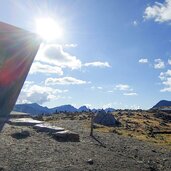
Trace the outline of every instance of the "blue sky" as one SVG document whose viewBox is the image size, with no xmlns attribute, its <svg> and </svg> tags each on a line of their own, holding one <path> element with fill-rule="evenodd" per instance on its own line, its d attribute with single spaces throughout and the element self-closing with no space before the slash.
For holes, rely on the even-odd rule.
<svg viewBox="0 0 171 171">
<path fill-rule="evenodd" d="M 171 100 L 171 4 L 171 0 L 157 0 L 157 2 L 152 0 L 133 0 L 129 1 L 121 0 L 87 0 L 83 1 L 79 0 L 34 0 L 26 1 L 18 0 L 14 1 L 10 0 L 0 0 L 0 21 L 8 23 L 36 33 L 36 27 L 35 20 L 41 18 L 51 18 L 63 28 L 63 36 L 51 42 L 42 44 L 36 57 L 21 93 L 17 103 L 29 103 L 36 102 L 44 106 L 52 107 L 67 104 L 71 104 L 77 107 L 84 105 L 94 108 L 104 108 L 108 107 L 119 108 L 140 108 L 147 109 L 151 107 L 161 99 Z"/>
</svg>

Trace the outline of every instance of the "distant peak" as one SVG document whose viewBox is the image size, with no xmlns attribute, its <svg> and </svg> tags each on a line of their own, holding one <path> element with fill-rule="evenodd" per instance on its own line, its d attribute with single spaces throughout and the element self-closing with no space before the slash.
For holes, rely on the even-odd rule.
<svg viewBox="0 0 171 171">
<path fill-rule="evenodd" d="M 152 107 L 152 108 L 156 108 L 167 107 L 171 106 L 171 101 L 165 100 L 160 100 L 157 104 Z"/>
</svg>

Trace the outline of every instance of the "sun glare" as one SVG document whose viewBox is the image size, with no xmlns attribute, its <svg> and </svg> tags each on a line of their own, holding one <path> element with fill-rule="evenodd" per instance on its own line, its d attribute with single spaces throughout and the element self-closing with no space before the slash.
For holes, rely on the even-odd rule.
<svg viewBox="0 0 171 171">
<path fill-rule="evenodd" d="M 49 18 L 39 18 L 41 19 L 37 19 L 36 22 L 36 28 L 37 34 L 39 34 L 44 40 L 49 41 L 57 39 L 61 39 L 63 35 L 63 31 L 62 27 L 59 26 L 53 19 Z"/>
</svg>

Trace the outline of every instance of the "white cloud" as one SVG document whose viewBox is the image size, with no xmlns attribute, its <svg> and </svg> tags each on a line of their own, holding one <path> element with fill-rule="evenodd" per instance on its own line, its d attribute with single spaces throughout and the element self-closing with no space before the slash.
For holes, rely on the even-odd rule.
<svg viewBox="0 0 171 171">
<path fill-rule="evenodd" d="M 93 90 L 103 90 L 103 87 L 101 86 L 91 86 L 90 88 Z"/>
<path fill-rule="evenodd" d="M 91 86 L 91 89 L 95 89 L 96 87 L 95 86 Z"/>
<path fill-rule="evenodd" d="M 47 63 L 53 65 L 63 68 L 67 68 L 66 67 L 73 69 L 77 69 L 81 68 L 81 61 L 74 56 L 64 51 L 62 46 L 57 44 L 49 44 L 47 45 L 42 45 L 37 55 L 35 60 Z"/>
<path fill-rule="evenodd" d="M 92 105 L 88 103 L 82 105 L 85 106 L 90 109 Z"/>
<path fill-rule="evenodd" d="M 130 92 L 132 93 L 123 93 L 124 96 L 137 96 L 138 94 L 134 92 Z"/>
<path fill-rule="evenodd" d="M 133 22 L 134 27 L 135 26 L 139 25 L 138 24 L 138 23 L 135 19 Z"/>
<path fill-rule="evenodd" d="M 155 59 L 155 61 L 154 68 L 157 69 L 161 69 L 165 68 L 165 66 L 164 62 L 160 59 Z"/>
<path fill-rule="evenodd" d="M 63 75 L 63 72 L 61 68 L 57 66 L 54 66 L 45 64 L 38 62 L 34 62 L 32 65 L 29 73 L 32 74 L 38 73 L 51 74 Z"/>
<path fill-rule="evenodd" d="M 159 76 L 160 80 L 161 78 L 162 83 L 164 86 L 164 88 L 159 91 L 164 92 L 171 92 L 171 70 L 167 70 L 166 72 L 161 72 Z"/>
<path fill-rule="evenodd" d="M 171 0 L 165 0 L 165 2 L 164 3 L 154 2 L 156 3 L 152 6 L 148 6 L 145 10 L 144 15 L 145 13 L 144 18 L 147 19 L 154 19 L 155 22 L 170 22 L 171 20 Z"/>
<path fill-rule="evenodd" d="M 106 92 L 110 93 L 113 93 L 113 90 L 109 90 Z"/>
<path fill-rule="evenodd" d="M 70 47 L 74 48 L 78 46 L 77 44 L 67 44 L 63 45 L 66 47 Z"/>
<path fill-rule="evenodd" d="M 86 84 L 87 82 L 83 80 L 81 80 L 71 77 L 65 77 L 61 78 L 47 78 L 45 81 L 45 85 L 73 85 Z"/>
<path fill-rule="evenodd" d="M 63 45 L 55 44 L 42 44 L 35 59 L 36 62 L 34 62 L 31 68 L 30 74 L 31 72 L 31 74 L 39 72 L 40 73 L 46 73 L 45 71 L 47 70 L 48 75 L 50 72 L 51 74 L 56 73 L 59 75 L 63 75 L 63 68 L 78 69 L 79 69 L 82 67 L 90 67 L 88 66 L 94 67 L 98 67 L 102 68 L 111 67 L 108 62 L 102 62 L 98 61 L 90 62 L 83 64 L 82 63 L 77 57 L 72 55 L 64 50 L 64 47 L 75 47 L 78 45 L 76 44 L 66 44 L 62 46 Z"/>
<path fill-rule="evenodd" d="M 159 77 L 161 80 L 165 80 L 167 77 L 171 77 L 171 70 L 167 70 L 166 72 L 161 72 Z"/>
<path fill-rule="evenodd" d="M 31 83 L 25 82 L 24 86 L 21 92 L 17 101 L 17 103 L 35 103 L 42 104 L 49 101 L 60 98 L 60 94 L 68 92 L 68 90 L 65 90 L 55 89 L 51 87 L 45 86 L 40 86 L 33 83 Z"/>
<path fill-rule="evenodd" d="M 97 89 L 102 90 L 103 88 L 104 87 L 98 86 Z"/>
<path fill-rule="evenodd" d="M 168 59 L 168 64 L 171 65 L 171 59 Z"/>
<path fill-rule="evenodd" d="M 148 59 L 146 58 L 141 58 L 139 61 L 139 63 L 146 64 L 144 63 L 148 63 Z"/>
<path fill-rule="evenodd" d="M 119 84 L 117 85 L 116 85 L 114 89 L 117 90 L 124 92 L 123 95 L 126 96 L 137 96 L 138 94 L 134 92 L 133 91 L 135 90 L 128 85 L 126 84 Z"/>
<path fill-rule="evenodd" d="M 161 92 L 171 92 L 171 77 L 170 78 L 166 78 L 168 79 L 162 83 L 166 86 L 166 87 L 161 90 Z"/>
<path fill-rule="evenodd" d="M 135 110 L 140 109 L 142 108 L 138 105 L 134 105 L 136 104 L 132 105 L 131 104 L 130 109 L 131 109 Z"/>
<path fill-rule="evenodd" d="M 27 87 L 35 83 L 32 81 L 25 81 L 24 84 L 25 87 Z"/>
<path fill-rule="evenodd" d="M 112 103 L 107 103 L 109 104 L 105 104 L 101 107 L 104 109 L 113 107 L 112 106 Z"/>
<path fill-rule="evenodd" d="M 129 85 L 125 84 L 119 84 L 115 86 L 116 91 L 117 90 L 126 91 L 133 91 L 132 87 L 131 89 Z"/>
<path fill-rule="evenodd" d="M 138 105 L 135 104 L 131 105 L 127 105 L 123 106 L 126 108 L 124 109 L 130 109 L 135 110 L 140 109 L 142 108 Z"/>
<path fill-rule="evenodd" d="M 92 62 L 83 64 L 84 66 L 89 67 L 90 66 L 95 67 L 99 67 L 103 68 L 107 67 L 111 67 L 108 62 L 104 62 L 96 61 L 97 62 Z"/>
</svg>

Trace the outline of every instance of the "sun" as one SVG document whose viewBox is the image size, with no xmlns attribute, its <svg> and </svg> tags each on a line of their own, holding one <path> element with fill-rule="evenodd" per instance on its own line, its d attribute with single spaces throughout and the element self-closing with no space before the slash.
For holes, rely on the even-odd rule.
<svg viewBox="0 0 171 171">
<path fill-rule="evenodd" d="M 36 19 L 36 30 L 37 34 L 41 36 L 45 41 L 51 41 L 57 39 L 61 39 L 63 35 L 63 31 L 62 27 L 55 22 L 56 21 L 51 18 L 38 18 L 40 19 Z"/>
</svg>

